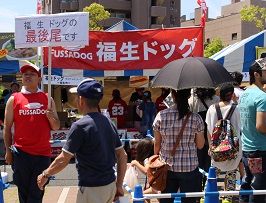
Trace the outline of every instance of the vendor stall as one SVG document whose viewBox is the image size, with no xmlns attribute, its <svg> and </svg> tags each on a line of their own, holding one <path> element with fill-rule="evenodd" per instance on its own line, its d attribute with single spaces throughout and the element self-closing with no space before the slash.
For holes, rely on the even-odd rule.
<svg viewBox="0 0 266 203">
<path fill-rule="evenodd" d="M 66 139 L 69 127 L 75 116 L 68 114 L 68 109 L 75 109 L 74 99 L 74 95 L 67 92 L 68 101 L 62 102 L 62 89 L 66 87 L 66 90 L 76 85 L 86 77 L 94 77 L 95 79 L 103 81 L 104 91 L 104 97 L 100 104 L 100 108 L 107 109 L 108 103 L 112 98 L 111 94 L 113 89 L 120 89 L 122 99 L 128 102 L 131 94 L 137 86 L 130 85 L 130 77 L 139 76 L 144 76 L 148 78 L 143 85 L 149 88 L 149 80 L 166 64 L 176 59 L 191 56 L 203 56 L 203 28 L 199 27 L 190 27 L 186 28 L 169 28 L 149 30 L 142 30 L 115 32 L 89 31 L 89 46 L 78 46 L 52 47 L 52 76 L 51 81 L 53 85 L 51 94 L 55 101 L 61 122 L 61 131 L 51 131 L 51 140 Z M 127 121 L 128 121 L 127 129 L 119 129 L 119 134 L 128 138 L 135 138 L 139 137 L 138 129 L 132 129 L 133 125 L 129 124 L 132 122 L 132 109 L 130 109 L 128 115 Z M 61 150 L 63 143 L 52 143 L 52 157 L 56 157 Z M 152 92 L 152 96 L 153 102 L 160 94 L 160 90 L 156 89 L 149 89 Z M 44 48 L 44 65 L 48 66 L 48 50 Z M 14 64 L 9 60 L 11 67 L 17 65 L 15 72 L 19 71 L 18 63 Z M 4 71 L 0 63 L 0 74 L 7 73 L 6 67 Z M 44 75 L 43 77 L 44 84 L 48 77 Z M 47 85 L 44 85 L 44 91 L 47 91 Z M 48 70 L 44 68 L 44 74 Z M 130 147 L 133 148 L 132 142 Z"/>
</svg>

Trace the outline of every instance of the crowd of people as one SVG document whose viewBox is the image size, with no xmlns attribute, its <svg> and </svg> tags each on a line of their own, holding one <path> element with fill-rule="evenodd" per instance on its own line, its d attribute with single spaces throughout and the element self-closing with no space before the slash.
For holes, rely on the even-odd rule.
<svg viewBox="0 0 266 203">
<path fill-rule="evenodd" d="M 231 73 L 236 82 L 233 84 L 223 84 L 219 88 L 217 97 L 214 89 L 198 88 L 191 90 L 170 90 L 175 103 L 172 107 L 159 111 L 153 123 L 154 135 L 154 154 L 160 154 L 163 160 L 169 160 L 172 147 L 183 122 L 189 111 L 193 112 L 188 123 L 185 128 L 184 132 L 173 159 L 174 161 L 171 160 L 167 178 L 167 185 L 164 191 L 159 191 L 162 193 L 174 193 L 178 191 L 182 192 L 203 191 L 206 189 L 206 179 L 198 172 L 198 166 L 207 172 L 210 166 L 214 166 L 217 179 L 221 172 L 225 172 L 224 190 L 228 191 L 232 191 L 236 190 L 236 175 L 238 171 L 240 175 L 240 190 L 264 190 L 266 187 L 265 183 L 266 179 L 265 171 L 266 167 L 266 146 L 265 142 L 266 126 L 266 97 L 265 89 L 266 79 L 266 58 L 256 60 L 250 67 L 249 73 L 250 77 L 250 86 L 245 88 L 240 88 L 243 77 L 241 73 L 236 71 Z M 235 136 L 234 139 L 237 139 L 237 150 L 233 157 L 227 160 L 219 161 L 213 157 L 212 147 L 214 141 L 213 132 L 218 122 L 218 109 L 219 107 L 222 118 L 226 118 L 230 111 L 230 123 L 233 127 Z M 266 195 L 245 195 L 241 194 L 239 197 L 239 202 L 244 203 L 259 203 L 266 202 Z M 204 202 L 204 199 L 194 198 L 182 198 L 182 202 L 189 203 Z M 140 168 L 147 167 L 142 160 L 134 160 L 130 164 Z M 222 203 L 233 203 L 233 196 L 227 195 L 223 197 Z M 175 200 L 165 198 L 158 200 L 162 203 L 171 203 Z M 150 194 L 155 191 L 149 191 Z"/>
<path fill-rule="evenodd" d="M 241 181 L 241 190 L 264 190 L 266 178 L 266 144 L 265 140 L 266 128 L 266 94 L 264 88 L 266 81 L 266 59 L 257 59 L 250 67 L 250 86 L 244 89 L 240 88 L 243 77 L 241 73 L 237 72 L 231 73 L 235 80 L 235 84 L 225 83 L 218 88 L 218 94 L 212 88 L 202 88 L 175 90 L 162 88 L 160 96 L 153 103 L 151 91 L 136 87 L 136 91 L 132 94 L 128 105 L 122 98 L 119 89 L 114 89 L 112 93 L 113 99 L 109 102 L 108 109 L 110 116 L 117 118 L 117 127 L 122 128 L 126 127 L 125 119 L 130 105 L 134 107 L 135 127 L 139 129 L 144 128 L 143 135 L 149 130 L 154 139 L 143 139 L 136 145 L 137 153 L 136 159 L 131 161 L 131 165 L 136 167 L 147 176 L 148 160 L 153 154 L 160 155 L 161 159 L 167 162 L 169 166 L 166 182 L 166 188 L 162 191 L 157 191 L 150 187 L 145 187 L 144 194 L 159 193 L 175 193 L 179 191 L 182 193 L 202 191 L 206 189 L 206 178 L 199 171 L 198 166 L 207 172 L 210 166 L 215 166 L 217 179 L 222 171 L 226 173 L 224 189 L 228 191 L 236 190 L 236 175 L 239 170 Z M 26 65 L 21 67 L 22 79 L 22 89 L 18 91 L 20 85 L 14 81 L 11 85 L 12 93 L 5 92 L 6 101 L 3 133 L 6 151 L 5 159 L 7 164 L 12 165 L 14 183 L 18 186 L 19 202 L 42 202 L 45 187 L 49 182 L 50 177 L 64 169 L 75 154 L 78 173 L 78 190 L 76 202 L 109 202 L 118 201 L 118 197 L 124 195 L 123 186 L 123 180 L 127 167 L 127 154 L 119 137 L 117 129 L 111 121 L 99 111 L 99 104 L 103 97 L 103 86 L 95 80 L 90 78 L 83 80 L 77 87 L 75 100 L 78 112 L 84 116 L 72 124 L 66 141 L 59 156 L 50 164 L 51 148 L 49 141 L 51 129 L 58 130 L 61 124 L 58 117 L 54 100 L 48 103 L 48 95 L 40 90 L 38 86 L 41 80 L 41 74 L 39 68 L 33 65 Z M 234 137 L 228 137 L 227 143 L 237 143 L 235 155 L 227 154 L 230 158 L 226 159 L 214 150 L 216 129 L 221 123 L 220 119 L 229 120 L 230 132 Z M 240 194 L 239 199 L 241 203 L 260 203 L 265 202 L 266 195 L 246 195 Z M 202 202 L 202 199 L 194 197 L 188 198 L 182 197 L 181 202 L 186 203 L 193 203 Z M 174 154 L 171 153 L 184 122 L 184 129 Z M 170 94 L 173 99 L 174 105 L 167 107 L 163 100 Z M 233 196 L 229 195 L 223 197 L 222 203 L 233 203 Z M 160 198 L 159 203 L 172 203 L 174 198 Z M 14 131 L 11 130 L 14 123 Z"/>
</svg>

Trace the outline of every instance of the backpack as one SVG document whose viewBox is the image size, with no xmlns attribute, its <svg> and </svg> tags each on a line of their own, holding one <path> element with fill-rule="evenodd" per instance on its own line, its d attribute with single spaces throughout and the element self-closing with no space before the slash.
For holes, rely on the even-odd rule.
<svg viewBox="0 0 266 203">
<path fill-rule="evenodd" d="M 237 153 L 239 150 L 239 139 L 237 135 L 235 130 L 230 121 L 230 119 L 237 105 L 233 104 L 232 105 L 226 117 L 224 118 L 223 119 L 222 114 L 218 103 L 216 103 L 215 106 L 217 114 L 218 120 L 214 127 L 211 137 L 211 155 L 213 160 L 217 162 L 220 162 L 228 160 L 236 159 L 237 157 Z"/>
</svg>

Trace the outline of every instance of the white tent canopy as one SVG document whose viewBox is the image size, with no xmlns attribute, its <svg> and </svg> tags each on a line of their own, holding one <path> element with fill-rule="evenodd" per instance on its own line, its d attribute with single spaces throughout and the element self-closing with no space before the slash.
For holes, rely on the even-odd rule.
<svg viewBox="0 0 266 203">
<path fill-rule="evenodd" d="M 243 81 L 248 81 L 249 79 L 249 75 L 248 73 L 250 65 L 256 60 L 256 47 L 266 47 L 266 30 L 264 30 L 257 34 L 251 36 L 239 42 L 237 42 L 223 49 L 209 58 L 215 60 L 225 67 L 229 72 L 237 71 L 242 72 L 244 76 Z"/>
</svg>

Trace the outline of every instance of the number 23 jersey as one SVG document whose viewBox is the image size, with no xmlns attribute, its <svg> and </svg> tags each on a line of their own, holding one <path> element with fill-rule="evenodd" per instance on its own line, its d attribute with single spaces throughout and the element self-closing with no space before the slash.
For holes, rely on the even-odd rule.
<svg viewBox="0 0 266 203">
<path fill-rule="evenodd" d="M 108 108 L 109 114 L 110 112 L 110 117 L 118 118 L 117 119 L 117 123 L 118 127 L 125 127 L 126 125 L 126 116 L 128 109 L 128 107 L 125 101 L 121 99 L 118 99 L 116 102 L 113 98 L 109 103 Z"/>
</svg>

